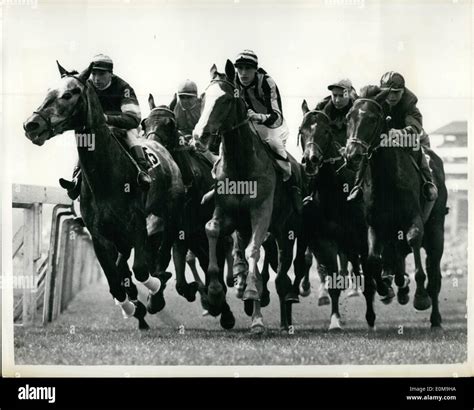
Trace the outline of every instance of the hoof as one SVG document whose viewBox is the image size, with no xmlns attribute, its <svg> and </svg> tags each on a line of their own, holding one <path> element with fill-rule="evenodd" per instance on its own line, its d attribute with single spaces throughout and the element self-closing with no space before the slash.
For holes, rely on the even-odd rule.
<svg viewBox="0 0 474 410">
<path fill-rule="evenodd" d="M 441 336 L 444 334 L 444 330 L 442 326 L 440 325 L 431 325 L 431 335 L 434 336 Z"/>
<path fill-rule="evenodd" d="M 263 319 L 259 317 L 253 320 L 251 326 L 251 333 L 254 334 L 263 334 L 265 331 L 265 327 L 263 321 Z"/>
<path fill-rule="evenodd" d="M 209 306 L 208 313 L 210 315 L 213 317 L 217 317 L 217 316 L 221 315 L 222 311 L 222 307 L 220 306 Z"/>
<path fill-rule="evenodd" d="M 410 299 L 409 294 L 409 288 L 407 285 L 406 287 L 400 288 L 398 289 L 397 296 L 397 300 L 400 305 L 407 305 Z"/>
<path fill-rule="evenodd" d="M 241 275 L 237 275 L 239 276 L 234 276 L 234 282 L 236 290 L 236 296 L 238 299 L 242 299 L 243 297 L 246 286 L 245 281 L 245 276 Z"/>
<path fill-rule="evenodd" d="M 244 303 L 244 310 L 247 316 L 251 317 L 253 314 L 253 306 L 254 304 L 252 300 L 245 300 Z"/>
<path fill-rule="evenodd" d="M 245 302 L 246 300 L 259 301 L 260 299 L 257 290 L 253 290 L 246 288 L 242 298 Z"/>
<path fill-rule="evenodd" d="M 361 296 L 361 292 L 358 290 L 354 289 L 350 289 L 347 294 L 347 297 L 357 297 Z"/>
<path fill-rule="evenodd" d="M 300 303 L 299 298 L 297 294 L 295 292 L 291 291 L 285 297 L 285 302 L 294 303 Z"/>
<path fill-rule="evenodd" d="M 386 305 L 390 304 L 395 296 L 395 294 L 393 289 L 390 285 L 390 287 L 388 287 L 388 291 L 386 295 L 381 298 L 381 302 Z"/>
<path fill-rule="evenodd" d="M 263 289 L 261 297 L 260 305 L 261 307 L 265 307 L 269 305 L 270 303 L 270 291 L 269 293 L 268 289 Z"/>
<path fill-rule="evenodd" d="M 324 295 L 324 296 L 319 297 L 318 302 L 318 306 L 323 306 L 328 305 L 330 304 L 330 300 L 329 296 Z"/>
<path fill-rule="evenodd" d="M 135 312 L 133 316 L 138 319 L 139 325 L 139 329 L 142 330 L 149 330 L 150 328 L 144 318 L 145 318 L 147 311 L 147 310 L 143 304 L 139 301 L 135 302 L 132 303 L 134 303 L 136 307 Z"/>
<path fill-rule="evenodd" d="M 303 297 L 308 297 L 311 293 L 311 289 L 309 286 L 306 290 L 305 288 L 300 286 L 299 291 L 299 295 Z"/>
<path fill-rule="evenodd" d="M 429 309 L 431 306 L 431 300 L 428 294 L 427 293 L 419 294 L 415 293 L 414 300 L 414 308 L 419 311 L 423 311 Z"/>
<path fill-rule="evenodd" d="M 185 284 L 184 286 L 176 286 L 176 289 L 179 295 L 183 296 L 188 302 L 194 302 L 196 299 L 196 293 L 198 292 L 199 286 L 197 282 L 193 282 L 189 284 Z"/>
<path fill-rule="evenodd" d="M 375 325 L 373 326 L 369 326 L 367 332 L 367 337 L 370 339 L 375 338 L 377 335 L 377 330 Z"/>
<path fill-rule="evenodd" d="M 342 331 L 341 322 L 339 317 L 335 314 L 334 313 L 331 317 L 331 320 L 330 325 L 328 330 L 331 332 L 337 332 Z"/>
<path fill-rule="evenodd" d="M 150 292 L 148 296 L 147 309 L 148 313 L 153 314 L 155 314 L 159 312 L 164 308 L 166 304 L 163 293 L 164 288 L 161 288 L 156 294 L 151 294 Z"/>
<path fill-rule="evenodd" d="M 232 329 L 235 325 L 235 318 L 231 311 L 230 310 L 228 311 L 221 313 L 220 322 L 221 327 L 227 330 L 228 330 Z"/>
</svg>

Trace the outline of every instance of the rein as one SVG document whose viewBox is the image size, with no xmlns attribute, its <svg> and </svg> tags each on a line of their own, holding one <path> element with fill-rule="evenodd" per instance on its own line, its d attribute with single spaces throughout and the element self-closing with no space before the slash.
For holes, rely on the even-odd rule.
<svg viewBox="0 0 474 410">
<path fill-rule="evenodd" d="M 241 121 L 227 129 L 223 130 L 219 129 L 217 133 L 222 136 L 230 132 L 237 130 L 243 126 L 249 123 L 249 119 L 245 117 L 245 119 Z M 206 89 L 207 90 L 211 84 L 217 83 L 221 83 L 226 84 L 230 86 L 234 92 L 234 95 L 237 89 L 234 84 L 227 80 L 221 79 L 213 79 L 215 80 L 211 80 L 211 81 Z"/>
<path fill-rule="evenodd" d="M 334 157 L 324 158 L 324 152 L 322 148 L 316 142 L 312 141 L 305 143 L 303 148 L 303 142 L 302 137 L 301 128 L 300 126 L 298 134 L 298 141 L 302 140 L 301 141 L 303 151 L 307 147 L 313 145 L 316 149 L 317 153 L 323 158 L 317 169 L 319 170 L 324 164 L 328 163 L 333 165 L 339 160 L 343 159 L 343 155 L 336 156 Z M 324 111 L 316 110 L 311 110 L 306 113 L 303 119 L 303 123 L 306 117 L 310 114 L 322 114 L 329 122 L 331 121 L 328 115 Z"/>
</svg>

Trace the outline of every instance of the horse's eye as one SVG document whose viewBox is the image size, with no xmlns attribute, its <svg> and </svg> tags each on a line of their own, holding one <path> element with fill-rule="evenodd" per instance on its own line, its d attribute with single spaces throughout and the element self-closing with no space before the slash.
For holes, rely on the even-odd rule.
<svg viewBox="0 0 474 410">
<path fill-rule="evenodd" d="M 72 94 L 69 92 L 67 92 L 63 94 L 61 98 L 65 100 L 68 100 L 72 98 Z"/>
</svg>

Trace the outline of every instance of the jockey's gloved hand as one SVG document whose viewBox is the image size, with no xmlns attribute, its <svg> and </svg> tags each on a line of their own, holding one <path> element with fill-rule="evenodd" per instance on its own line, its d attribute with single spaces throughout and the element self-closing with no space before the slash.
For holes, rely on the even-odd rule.
<svg viewBox="0 0 474 410">
<path fill-rule="evenodd" d="M 194 138 L 191 138 L 190 142 L 189 140 L 189 145 L 199 152 L 203 152 L 207 150 L 206 149 L 204 145 L 198 140 Z"/>
<path fill-rule="evenodd" d="M 262 123 L 266 121 L 268 117 L 269 116 L 265 114 L 261 114 L 257 113 L 251 109 L 248 109 L 247 114 L 250 121 L 261 124 Z"/>
<path fill-rule="evenodd" d="M 404 137 L 405 133 L 405 131 L 401 129 L 393 129 L 393 128 L 389 130 L 389 137 L 390 139 L 394 139 L 396 140 L 401 138 Z"/>
</svg>

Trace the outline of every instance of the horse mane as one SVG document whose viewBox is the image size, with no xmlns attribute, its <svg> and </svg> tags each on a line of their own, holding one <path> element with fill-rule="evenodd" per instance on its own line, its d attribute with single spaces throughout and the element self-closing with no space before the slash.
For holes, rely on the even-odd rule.
<svg viewBox="0 0 474 410">
<path fill-rule="evenodd" d="M 379 86 L 375 85 L 368 85 L 361 88 L 359 97 L 361 98 L 365 98 L 372 99 L 375 97 L 382 91 Z"/>
</svg>

